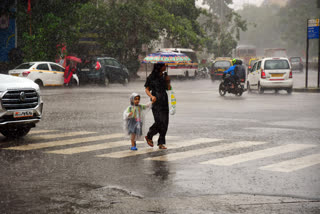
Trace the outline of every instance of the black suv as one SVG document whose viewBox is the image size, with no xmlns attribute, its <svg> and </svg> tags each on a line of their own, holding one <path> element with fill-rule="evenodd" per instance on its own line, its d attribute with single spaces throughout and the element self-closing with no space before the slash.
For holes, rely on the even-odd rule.
<svg viewBox="0 0 320 214">
<path fill-rule="evenodd" d="M 95 57 L 90 60 L 83 63 L 80 68 L 77 72 L 79 79 L 80 84 L 92 83 L 96 83 L 107 86 L 110 83 L 121 83 L 124 85 L 128 84 L 129 80 L 129 73 L 127 68 L 115 59 L 110 57 Z"/>
</svg>

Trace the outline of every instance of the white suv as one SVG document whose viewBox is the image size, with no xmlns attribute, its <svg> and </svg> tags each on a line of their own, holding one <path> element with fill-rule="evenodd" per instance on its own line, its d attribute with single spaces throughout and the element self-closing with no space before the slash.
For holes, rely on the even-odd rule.
<svg viewBox="0 0 320 214">
<path fill-rule="evenodd" d="M 39 61 L 37 62 L 31 62 L 23 63 L 11 70 L 8 71 L 9 75 L 21 77 L 25 77 L 32 80 L 33 81 L 39 85 L 40 87 L 45 86 L 63 86 L 64 82 L 64 71 L 65 69 L 60 65 L 56 63 L 52 62 L 45 62 Z M 79 80 L 76 74 L 73 74 L 73 81 L 72 85 L 79 85 Z"/>
<path fill-rule="evenodd" d="M 288 58 L 263 58 L 255 63 L 251 70 L 249 70 L 247 82 L 247 89 L 249 93 L 253 89 L 257 89 L 259 93 L 263 93 L 265 89 L 266 90 L 275 90 L 276 92 L 279 90 L 286 90 L 289 95 L 292 91 L 293 85 L 292 71 Z"/>
<path fill-rule="evenodd" d="M 31 80 L 23 78 L 0 74 L 0 133 L 7 137 L 12 137 L 16 138 L 21 137 L 27 134 L 41 119 L 43 107 L 43 103 L 40 94 L 39 86 Z"/>
</svg>

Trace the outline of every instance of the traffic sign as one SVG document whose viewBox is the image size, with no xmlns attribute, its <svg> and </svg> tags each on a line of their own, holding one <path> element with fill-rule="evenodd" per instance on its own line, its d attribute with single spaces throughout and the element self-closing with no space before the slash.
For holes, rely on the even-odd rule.
<svg viewBox="0 0 320 214">
<path fill-rule="evenodd" d="M 308 39 L 318 39 L 319 37 L 319 19 L 312 19 L 308 20 Z"/>
</svg>

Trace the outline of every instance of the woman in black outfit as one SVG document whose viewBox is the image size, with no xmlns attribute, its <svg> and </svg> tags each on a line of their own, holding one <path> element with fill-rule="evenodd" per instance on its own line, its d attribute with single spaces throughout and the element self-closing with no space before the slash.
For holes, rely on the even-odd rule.
<svg viewBox="0 0 320 214">
<path fill-rule="evenodd" d="M 152 107 L 152 112 L 155 120 L 154 124 L 150 127 L 146 137 L 145 138 L 149 146 L 153 147 L 152 137 L 158 133 L 159 133 L 159 137 L 158 142 L 159 149 L 166 149 L 165 145 L 166 141 L 165 138 L 168 127 L 169 119 L 169 112 L 168 97 L 166 91 L 167 90 L 171 89 L 169 76 L 163 73 L 166 69 L 166 65 L 163 63 L 158 63 L 154 65 L 152 73 L 148 76 L 145 84 L 145 88 L 146 94 L 150 97 L 153 104 Z"/>
</svg>

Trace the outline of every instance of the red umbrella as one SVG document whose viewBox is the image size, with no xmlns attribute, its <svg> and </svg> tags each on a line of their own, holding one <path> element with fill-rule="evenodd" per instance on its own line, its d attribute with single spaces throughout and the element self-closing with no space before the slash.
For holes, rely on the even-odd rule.
<svg viewBox="0 0 320 214">
<path fill-rule="evenodd" d="M 72 61 L 80 63 L 82 62 L 81 59 L 74 56 L 67 56 L 66 59 Z"/>
</svg>

